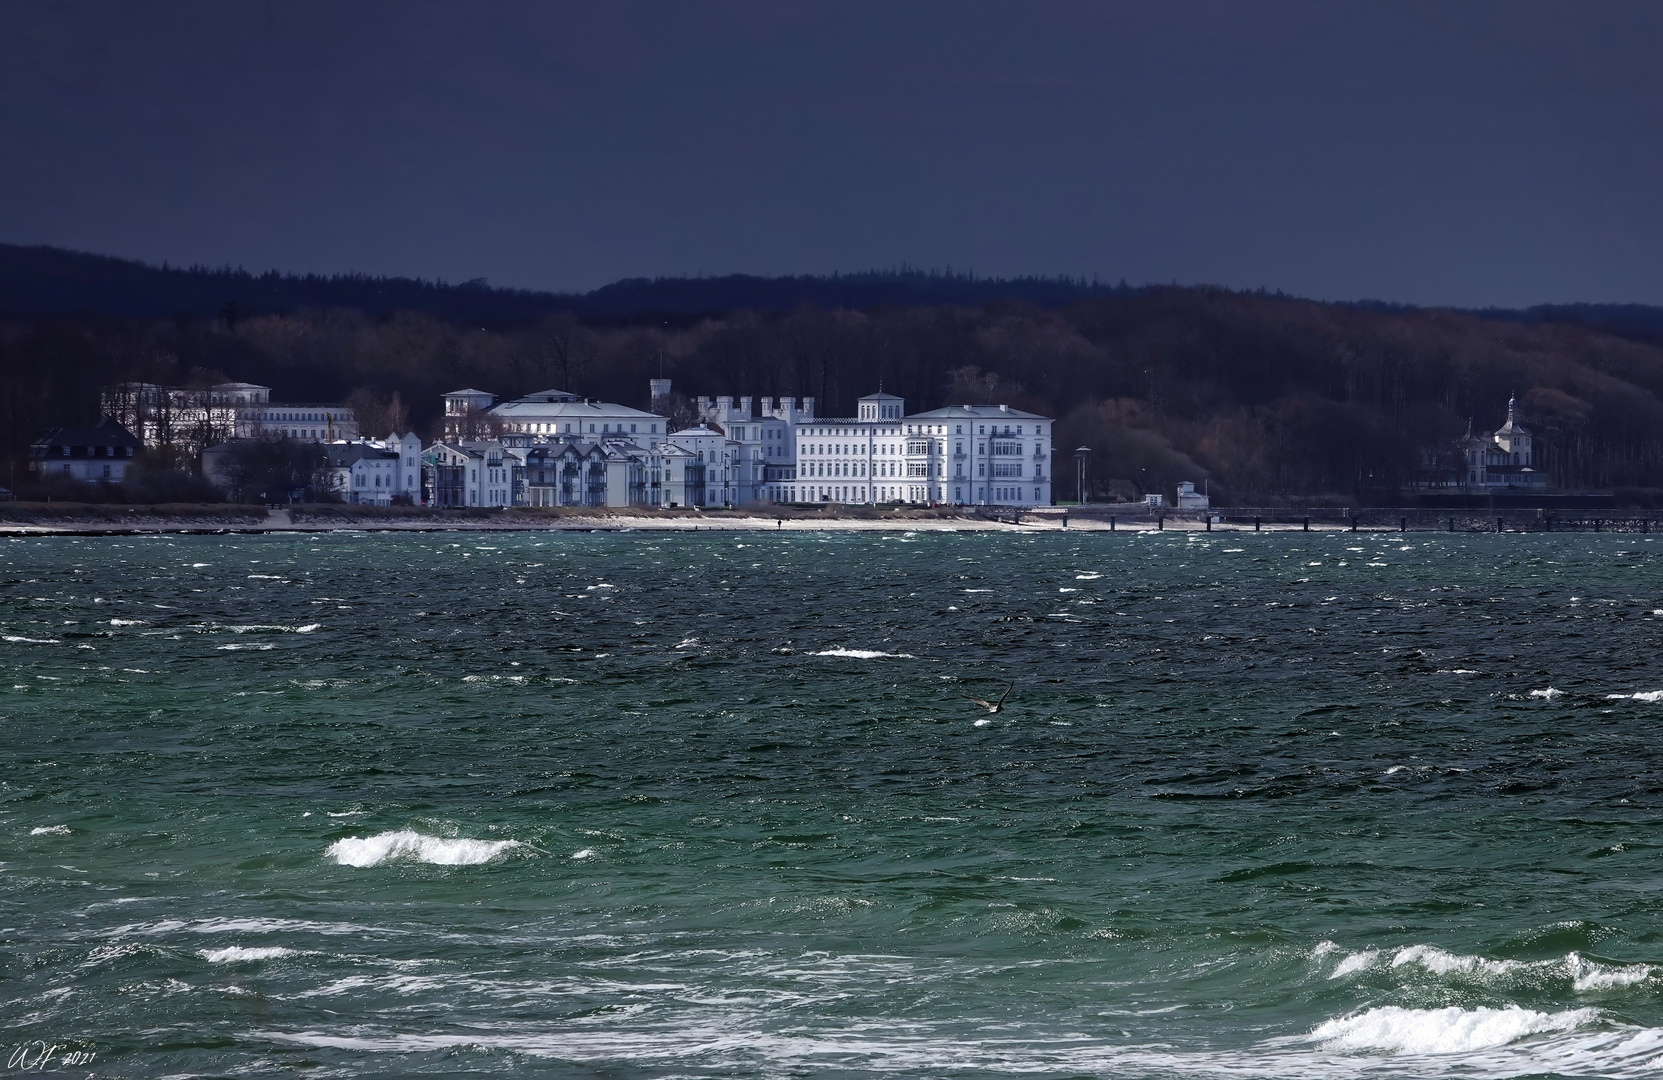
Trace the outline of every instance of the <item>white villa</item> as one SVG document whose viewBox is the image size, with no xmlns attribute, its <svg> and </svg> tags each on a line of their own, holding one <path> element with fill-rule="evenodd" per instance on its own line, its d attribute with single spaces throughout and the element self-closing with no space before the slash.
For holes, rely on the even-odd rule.
<svg viewBox="0 0 1663 1080">
<path fill-rule="evenodd" d="M 143 446 L 134 435 L 112 418 L 107 417 L 95 426 L 53 428 L 30 445 L 29 469 L 38 476 L 58 475 L 86 483 L 122 483 L 135 455 Z"/>
<path fill-rule="evenodd" d="M 1533 455 L 1533 438 L 1531 433 L 1516 420 L 1516 397 L 1509 400 L 1506 421 L 1502 427 L 1485 437 L 1474 436 L 1469 422 L 1467 434 L 1458 443 L 1466 473 L 1464 487 L 1490 490 L 1521 489 L 1540 491 L 1547 487 L 1547 474 L 1537 470 Z"/>
</svg>

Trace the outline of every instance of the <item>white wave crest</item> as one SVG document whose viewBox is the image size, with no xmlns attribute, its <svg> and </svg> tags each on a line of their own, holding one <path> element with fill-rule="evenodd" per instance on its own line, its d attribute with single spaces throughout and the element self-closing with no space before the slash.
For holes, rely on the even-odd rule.
<svg viewBox="0 0 1663 1080">
<path fill-rule="evenodd" d="M 254 947 L 230 946 L 218 949 L 199 950 L 199 955 L 211 963 L 219 963 L 253 961 L 272 959 L 292 955 L 294 950 L 283 947 Z"/>
<path fill-rule="evenodd" d="M 1551 686 L 1544 689 L 1540 689 L 1532 690 L 1527 693 L 1527 698 L 1533 699 L 1550 700 L 1557 697 L 1563 696 L 1564 692 Z"/>
<path fill-rule="evenodd" d="M 1655 703 L 1663 701 L 1663 690 L 1656 690 L 1652 691 L 1645 691 L 1628 694 L 1607 694 L 1607 700 L 1629 700 L 1646 703 Z"/>
<path fill-rule="evenodd" d="M 52 826 L 42 826 L 33 828 L 29 831 L 31 836 L 42 836 L 46 835 L 57 836 L 66 836 L 71 834 L 71 830 L 69 826 L 65 825 L 54 825 Z"/>
<path fill-rule="evenodd" d="M 916 658 L 910 654 L 882 652 L 884 651 L 851 649 L 840 647 L 830 649 L 809 654 L 815 656 L 837 657 L 860 659 L 893 658 Z"/>
<path fill-rule="evenodd" d="M 10 643 L 31 644 L 54 644 L 63 643 L 58 639 L 46 639 L 34 638 L 18 635 L 0 635 L 0 640 Z"/>
<path fill-rule="evenodd" d="M 1343 954 L 1327 978 L 1339 979 L 1370 969 L 1418 968 L 1433 975 L 1489 985 L 1508 982 L 1552 980 L 1568 981 L 1575 992 L 1582 993 L 1611 990 L 1638 984 L 1652 978 L 1658 969 L 1648 964 L 1602 963 L 1572 952 L 1560 957 L 1529 961 L 1490 958 L 1451 952 L 1433 945 L 1412 945 L 1392 951 L 1369 949 Z M 1319 944 L 1311 955 L 1317 961 L 1342 949 L 1327 940 Z"/>
<path fill-rule="evenodd" d="M 1373 1008 L 1356 1015 L 1329 1020 L 1312 1031 L 1311 1038 L 1331 1050 L 1360 1051 L 1381 1051 L 1409 1054 L 1458 1054 L 1504 1046 L 1532 1035 L 1567 1032 L 1594 1022 L 1598 1016 L 1592 1008 L 1546 1013 L 1511 1005 L 1500 1009 L 1481 1007 L 1468 1010 L 1457 1007 L 1418 1009 L 1389 1006 Z"/>
<path fill-rule="evenodd" d="M 474 865 L 488 862 L 508 851 L 523 847 L 518 841 L 508 840 L 496 841 L 459 838 L 453 839 L 430 836 L 410 830 L 399 830 L 362 838 L 354 837 L 337 840 L 326 851 L 338 864 L 357 867 L 370 867 L 394 860 L 408 860 L 437 865 Z"/>
</svg>

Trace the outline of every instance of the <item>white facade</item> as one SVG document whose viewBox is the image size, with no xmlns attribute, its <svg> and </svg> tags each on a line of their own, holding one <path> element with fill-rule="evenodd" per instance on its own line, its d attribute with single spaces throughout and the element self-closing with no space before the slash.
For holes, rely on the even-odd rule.
<svg viewBox="0 0 1663 1080">
<path fill-rule="evenodd" d="M 431 479 L 422 485 L 427 491 L 430 505 L 460 507 L 501 507 L 524 505 L 525 465 L 523 448 L 507 447 L 499 441 L 462 441 L 449 443 L 438 443 L 422 452 L 419 459 L 432 473 Z"/>
<path fill-rule="evenodd" d="M 391 506 L 395 497 L 407 498 L 413 505 L 423 503 L 422 476 L 422 451 L 419 438 L 413 433 L 395 434 L 384 439 L 330 443 L 325 448 L 328 458 L 325 475 L 325 487 L 350 503 Z"/>
<path fill-rule="evenodd" d="M 675 432 L 669 437 L 672 444 L 691 456 L 680 460 L 682 506 L 718 507 L 744 505 L 740 492 L 756 490 L 748 481 L 753 462 L 747 456 L 754 447 L 735 441 L 723 432 L 702 424 L 696 427 Z"/>
<path fill-rule="evenodd" d="M 102 410 L 130 429 L 146 446 L 176 449 L 195 458 L 208 446 L 245 438 L 279 437 L 321 442 L 356 439 L 360 434 L 352 408 L 338 404 L 286 403 L 270 401 L 270 387 L 246 383 L 222 383 L 204 387 L 172 387 L 140 382 L 128 382 L 105 387 L 101 394 Z"/>
<path fill-rule="evenodd" d="M 814 397 L 805 397 L 799 405 L 797 399 L 762 397 L 758 413 L 753 416 L 752 397 L 719 396 L 694 400 L 703 423 L 725 434 L 734 444 L 731 463 L 733 505 L 783 501 L 776 494 L 781 483 L 794 478 L 796 470 L 794 428 L 814 416 Z M 655 380 L 655 389 L 668 393 L 668 380 Z"/>
<path fill-rule="evenodd" d="M 1533 435 L 1517 421 L 1516 397 L 1509 400 L 1506 423 L 1486 437 L 1473 436 L 1470 425 L 1466 435 L 1459 443 L 1465 483 L 1456 485 L 1486 490 L 1521 489 L 1539 491 L 1547 487 L 1547 473 L 1537 470 L 1534 458 Z"/>
<path fill-rule="evenodd" d="M 1208 494 L 1196 492 L 1194 482 L 1184 481 L 1177 484 L 1175 506 L 1180 510 L 1194 510 L 1209 509 L 1210 501 Z"/>
<path fill-rule="evenodd" d="M 77 428 L 66 427 L 50 429 L 30 446 L 30 470 L 40 477 L 55 475 L 86 483 L 122 483 L 141 445 L 136 437 L 113 419 L 107 417 L 96 426 Z"/>
<path fill-rule="evenodd" d="M 857 418 L 812 420 L 797 426 L 797 482 L 783 485 L 786 502 L 957 504 L 1012 506 L 1048 505 L 1051 500 L 1051 419 L 1001 406 L 955 406 L 906 416 L 901 398 L 877 393 L 860 399 Z"/>
</svg>

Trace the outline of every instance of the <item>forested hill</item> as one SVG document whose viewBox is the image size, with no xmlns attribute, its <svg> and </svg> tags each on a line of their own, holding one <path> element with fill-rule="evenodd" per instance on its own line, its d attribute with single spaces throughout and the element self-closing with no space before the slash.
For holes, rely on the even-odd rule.
<svg viewBox="0 0 1663 1080">
<path fill-rule="evenodd" d="M 620 280 L 587 293 L 553 293 L 491 287 L 483 280 L 455 283 L 351 274 L 252 274 L 240 268 L 156 267 L 139 262 L 54 248 L 0 244 L 0 317 L 74 313 L 144 319 L 217 318 L 335 308 L 353 309 L 373 315 L 416 310 L 454 322 L 499 327 L 530 322 L 556 313 L 570 313 L 589 321 L 671 320 L 721 316 L 736 311 L 783 312 L 806 306 L 827 310 L 950 304 L 979 305 L 1002 299 L 1017 299 L 1051 309 L 1094 295 L 1130 290 L 1063 278 L 987 278 L 949 272 L 904 270 L 818 276 L 763 277 L 748 275 Z"/>
<path fill-rule="evenodd" d="M 1429 458 L 1448 460 L 1469 422 L 1480 432 L 1496 428 L 1515 394 L 1556 487 L 1650 490 L 1635 496 L 1663 502 L 1663 350 L 1645 309 L 1602 307 L 1475 313 L 1369 304 L 1336 304 L 1210 288 L 1096 288 L 1087 283 L 1032 283 L 1034 296 L 968 277 L 898 274 L 815 279 L 710 279 L 620 283 L 579 298 L 407 281 L 270 277 L 147 268 L 114 260 L 2 248 L 13 281 L 36 259 L 56 285 L 1 290 L 14 314 L 0 314 L 0 485 L 42 428 L 97 420 L 99 387 L 125 378 L 175 384 L 243 380 L 271 386 L 278 401 L 351 399 L 370 430 L 435 430 L 443 392 L 471 385 L 508 397 L 553 387 L 645 408 L 649 378 L 664 375 L 685 395 L 815 396 L 820 415 L 850 415 L 857 397 L 881 386 L 919 410 L 955 403 L 1002 402 L 1057 418 L 1058 494 L 1072 497 L 1071 448 L 1088 445 L 1096 496 L 1167 492 L 1180 480 L 1208 480 L 1214 497 L 1245 505 L 1319 499 L 1348 502 L 1396 500 Z M 74 271 L 87 281 L 130 280 L 136 308 L 93 313 L 64 301 Z M 272 305 L 215 290 L 216 282 L 270 282 Z M 198 290 L 195 309 L 176 311 L 178 294 L 139 283 L 182 282 Z"/>
</svg>

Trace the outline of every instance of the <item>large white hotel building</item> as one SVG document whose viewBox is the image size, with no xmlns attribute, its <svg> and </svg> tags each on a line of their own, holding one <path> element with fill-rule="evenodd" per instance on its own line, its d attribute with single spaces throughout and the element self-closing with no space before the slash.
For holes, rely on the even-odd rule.
<svg viewBox="0 0 1663 1080">
<path fill-rule="evenodd" d="M 908 415 L 901 397 L 879 393 L 861 398 L 854 418 L 802 418 L 795 426 L 796 476 L 771 484 L 770 497 L 777 502 L 887 503 L 891 502 L 1029 506 L 1051 503 L 1051 419 L 1000 405 L 959 405 Z"/>
</svg>

